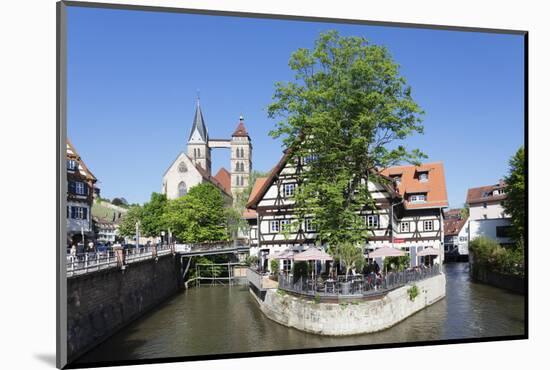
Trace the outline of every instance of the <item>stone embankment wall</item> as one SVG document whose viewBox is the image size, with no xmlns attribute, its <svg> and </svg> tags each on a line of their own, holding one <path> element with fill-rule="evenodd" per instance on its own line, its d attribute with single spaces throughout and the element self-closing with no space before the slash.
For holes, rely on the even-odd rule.
<svg viewBox="0 0 550 370">
<path fill-rule="evenodd" d="M 324 335 L 348 335 L 375 332 L 391 327 L 409 316 L 422 309 L 445 297 L 445 288 L 446 280 L 445 275 L 443 274 L 416 283 L 419 293 L 412 301 L 407 290 L 412 286 L 409 285 L 393 290 L 381 298 L 340 304 L 336 303 L 315 303 L 314 301 L 296 297 L 276 289 L 267 290 L 264 300 L 258 299 L 256 295 L 252 294 L 258 303 L 262 312 L 269 318 L 281 324 L 307 332 Z"/>
<path fill-rule="evenodd" d="M 478 266 L 474 264 L 470 264 L 470 274 L 471 278 L 475 281 L 494 286 L 500 288 L 508 290 L 520 294 L 525 294 L 525 281 L 523 277 L 519 276 L 511 275 L 507 275 L 492 271 L 486 269 L 481 266 Z"/>
<path fill-rule="evenodd" d="M 67 278 L 67 312 L 68 358 L 69 362 L 101 342 L 113 334 L 119 329 L 133 321 L 177 292 L 178 286 L 178 259 L 172 255 L 160 256 L 157 261 L 153 259 L 136 262 L 126 266 L 125 271 L 118 268 L 112 268 Z"/>
</svg>

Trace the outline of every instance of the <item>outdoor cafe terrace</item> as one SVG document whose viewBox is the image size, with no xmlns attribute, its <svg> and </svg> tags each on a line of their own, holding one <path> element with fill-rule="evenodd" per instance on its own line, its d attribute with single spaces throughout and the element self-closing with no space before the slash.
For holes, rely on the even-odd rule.
<svg viewBox="0 0 550 370">
<path fill-rule="evenodd" d="M 315 299 L 321 301 L 337 301 L 349 299 L 367 299 L 383 295 L 390 291 L 409 284 L 436 276 L 442 272 L 439 263 L 431 266 L 419 266 L 401 271 L 382 271 L 376 273 L 341 275 L 321 274 L 317 275 L 313 273 L 307 277 L 295 277 L 289 272 L 280 273 L 277 277 L 279 289 L 292 294 Z M 324 252 L 313 247 L 304 252 L 293 255 L 286 253 L 280 255 L 279 259 L 293 259 L 293 261 L 332 261 L 332 257 Z M 402 251 L 391 248 L 382 248 L 377 254 L 383 257 L 405 255 Z M 425 256 L 435 255 L 440 252 L 436 250 L 425 251 Z"/>
</svg>

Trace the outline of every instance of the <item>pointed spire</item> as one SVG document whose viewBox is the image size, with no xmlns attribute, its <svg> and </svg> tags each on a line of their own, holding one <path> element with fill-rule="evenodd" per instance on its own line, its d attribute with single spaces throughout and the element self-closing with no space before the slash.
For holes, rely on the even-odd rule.
<svg viewBox="0 0 550 370">
<path fill-rule="evenodd" d="M 197 133 L 199 138 L 202 142 L 207 143 L 208 141 L 208 132 L 204 118 L 200 106 L 200 99 L 201 98 L 197 97 L 196 109 L 193 124 L 189 138 L 189 141 L 191 141 L 193 137 L 195 142 L 197 139 L 197 135 L 194 134 Z"/>
<path fill-rule="evenodd" d="M 244 124 L 244 119 L 242 115 L 240 115 L 239 120 L 238 126 L 237 127 L 232 135 L 234 137 L 245 137 L 249 136 Z"/>
</svg>

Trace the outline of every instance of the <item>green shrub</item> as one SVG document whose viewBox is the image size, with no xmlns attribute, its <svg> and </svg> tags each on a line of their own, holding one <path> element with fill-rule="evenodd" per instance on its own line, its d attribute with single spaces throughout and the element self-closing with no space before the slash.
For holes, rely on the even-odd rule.
<svg viewBox="0 0 550 370">
<path fill-rule="evenodd" d="M 419 290 L 415 283 L 414 285 L 410 286 L 412 287 L 408 289 L 407 292 L 411 301 L 414 301 L 417 296 L 419 295 Z"/>
<path fill-rule="evenodd" d="M 386 257 L 384 260 L 384 269 L 388 271 L 402 271 L 410 266 L 410 256 L 406 255 L 405 256 L 393 257 Z"/>
<path fill-rule="evenodd" d="M 314 302 L 317 304 L 319 304 L 321 300 L 321 298 L 319 294 L 320 293 L 316 293 L 314 297 Z"/>
<path fill-rule="evenodd" d="M 271 259 L 270 264 L 271 271 L 272 275 L 273 275 L 277 276 L 279 272 L 280 266 L 279 260 L 275 259 Z"/>
<path fill-rule="evenodd" d="M 524 250 L 523 243 L 520 242 L 513 247 L 509 248 L 502 247 L 499 243 L 491 239 L 483 237 L 478 237 L 471 242 L 469 248 L 474 260 L 474 268 L 479 266 L 491 271 L 511 275 L 524 275 Z"/>
<path fill-rule="evenodd" d="M 247 266 L 251 266 L 256 265 L 258 264 L 259 258 L 256 256 L 250 256 L 250 255 L 246 257 L 245 263 Z"/>
</svg>

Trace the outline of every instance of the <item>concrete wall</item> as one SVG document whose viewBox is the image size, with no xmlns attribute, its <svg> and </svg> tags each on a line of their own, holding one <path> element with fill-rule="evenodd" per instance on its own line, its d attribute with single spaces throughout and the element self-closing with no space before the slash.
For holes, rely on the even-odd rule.
<svg viewBox="0 0 550 370">
<path fill-rule="evenodd" d="M 122 327 L 136 319 L 149 310 L 176 293 L 178 286 L 178 259 L 170 255 L 158 257 L 158 261 L 150 260 L 129 264 L 124 271 L 118 268 L 113 268 L 78 276 L 67 278 L 67 292 L 68 322 L 67 326 L 68 354 L 69 362 L 109 337 Z"/>
<path fill-rule="evenodd" d="M 324 335 L 348 335 L 375 332 L 391 327 L 416 312 L 445 297 L 445 275 L 442 274 L 416 283 L 420 293 L 412 302 L 407 291 L 411 286 L 406 286 L 390 292 L 382 298 L 346 304 L 326 303 L 317 303 L 287 294 L 279 290 L 271 289 L 267 291 L 263 302 L 253 294 L 260 307 L 261 311 L 269 318 L 281 324 L 304 331 Z"/>
<path fill-rule="evenodd" d="M 496 228 L 502 226 L 511 226 L 511 219 L 507 218 L 500 218 L 496 219 L 470 220 L 469 223 L 469 232 L 470 230 L 469 240 L 470 242 L 477 237 L 483 236 L 497 241 L 499 243 L 504 244 L 513 243 L 513 239 L 506 237 L 497 237 L 496 232 Z"/>
</svg>

